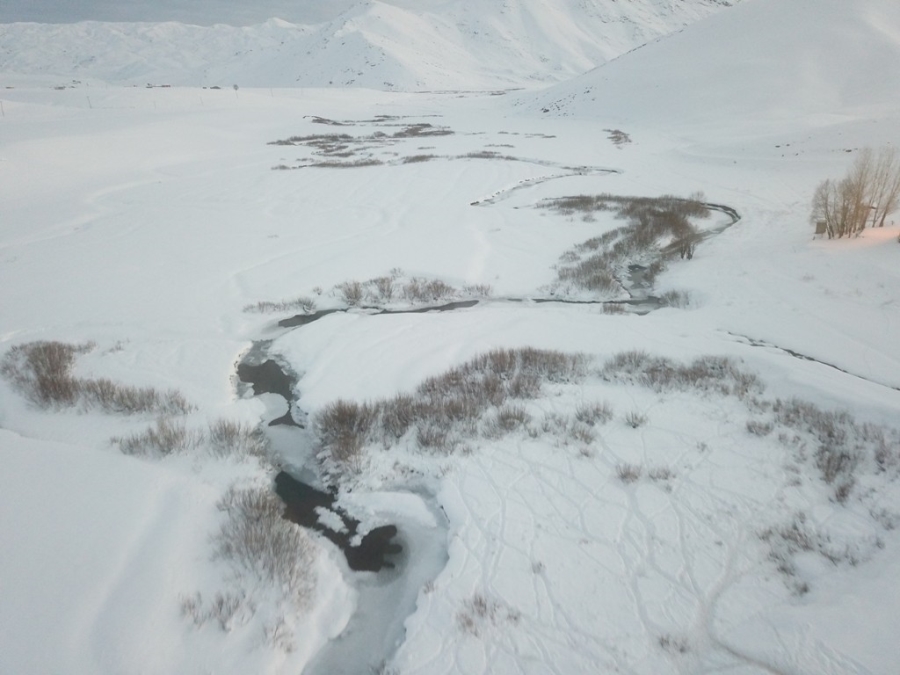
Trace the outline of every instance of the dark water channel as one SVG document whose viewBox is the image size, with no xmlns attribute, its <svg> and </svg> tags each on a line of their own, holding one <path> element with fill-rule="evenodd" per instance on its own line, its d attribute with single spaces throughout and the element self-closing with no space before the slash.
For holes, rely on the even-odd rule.
<svg viewBox="0 0 900 675">
<path fill-rule="evenodd" d="M 285 504 L 284 518 L 301 526 L 318 532 L 341 549 L 351 570 L 378 572 L 384 569 L 393 569 L 396 565 L 392 559 L 404 551 L 402 546 L 393 541 L 399 532 L 395 525 L 385 525 L 372 529 L 354 544 L 358 537 L 360 522 L 335 505 L 336 498 L 333 494 L 321 491 L 298 480 L 283 470 L 275 478 L 275 491 Z"/>
<path fill-rule="evenodd" d="M 320 490 L 284 471 L 275 476 L 275 492 L 285 504 L 284 518 L 305 528 L 318 532 L 338 547 L 344 554 L 351 570 L 375 572 L 396 567 L 392 559 L 402 552 L 402 547 L 393 540 L 399 532 L 394 524 L 383 525 L 370 530 L 361 537 L 359 532 L 361 523 L 335 504 L 336 498 L 334 494 Z M 251 386 L 255 396 L 273 393 L 284 398 L 289 407 L 286 414 L 269 422 L 269 426 L 285 425 L 303 428 L 294 418 L 293 411 L 296 402 L 295 389 L 298 377 L 266 355 L 271 341 L 262 341 L 255 344 L 237 367 L 237 374 L 240 381 Z"/>
<path fill-rule="evenodd" d="M 365 526 L 337 503 L 337 493 L 311 485 L 318 480 L 313 469 L 303 468 L 296 476 L 283 470 L 274 477 L 275 492 L 285 504 L 283 517 L 329 540 L 342 552 L 352 573 L 346 580 L 356 591 L 356 608 L 343 630 L 315 655 L 303 670 L 303 675 L 361 675 L 380 671 L 405 639 L 407 618 L 416 611 L 420 590 L 436 578 L 445 567 L 449 558 L 447 519 L 431 495 L 408 492 L 383 493 L 374 510 L 367 509 L 369 523 Z M 270 438 L 288 455 L 310 441 L 310 434 L 293 417 L 306 419 L 296 393 L 297 376 L 270 356 L 271 341 L 261 341 L 254 344 L 237 366 L 239 380 L 252 388 L 255 395 L 275 394 L 284 398 L 288 405 L 288 427 L 269 431 Z"/>
<path fill-rule="evenodd" d="M 365 311 L 368 316 L 380 315 L 419 314 L 433 312 L 444 312 L 473 307 L 479 303 L 479 300 L 472 300 L 458 301 L 436 306 L 430 306 L 410 309 L 396 310 L 385 309 L 377 307 L 359 307 L 358 309 Z M 307 325 L 331 314 L 348 312 L 351 308 L 334 308 L 319 311 L 308 314 L 301 314 L 279 321 L 278 326 L 284 328 L 293 328 Z"/>
</svg>

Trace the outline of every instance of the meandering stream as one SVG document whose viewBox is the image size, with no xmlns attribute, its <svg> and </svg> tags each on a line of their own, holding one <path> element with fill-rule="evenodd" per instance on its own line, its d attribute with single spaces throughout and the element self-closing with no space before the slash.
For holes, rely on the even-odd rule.
<svg viewBox="0 0 900 675">
<path fill-rule="evenodd" d="M 358 592 L 356 611 L 340 635 L 325 647 L 304 670 L 304 675 L 354 675 L 377 671 L 390 659 L 405 637 L 405 619 L 415 611 L 418 595 L 445 567 L 448 557 L 448 524 L 433 495 L 404 492 L 379 495 L 382 508 L 367 509 L 375 514 L 364 524 L 341 506 L 337 495 L 313 484 L 319 481 L 312 466 L 281 472 L 274 478 L 275 491 L 285 504 L 284 517 L 327 538 L 345 554 L 350 582 Z M 273 339 L 256 341 L 236 366 L 238 379 L 252 390 L 254 395 L 275 394 L 285 400 L 288 412 L 269 420 L 270 438 L 291 456 L 292 444 L 315 443 L 296 395 L 297 375 L 270 353 Z M 629 297 L 623 300 L 578 301 L 552 297 L 490 299 L 490 303 L 519 303 L 628 304 L 632 313 L 645 314 L 666 305 L 664 301 L 652 294 L 652 284 L 644 277 L 645 267 L 631 264 L 625 277 L 619 280 Z M 455 311 L 473 308 L 484 300 L 464 300 L 431 306 L 397 310 L 374 307 L 357 307 L 352 310 L 373 315 L 385 315 Z M 333 308 L 287 318 L 276 323 L 282 334 L 308 325 L 334 313 L 351 311 L 351 308 Z M 480 207 L 507 198 L 512 192 L 571 174 L 564 174 L 519 184 L 472 203 Z M 707 208 L 726 214 L 731 221 L 699 236 L 699 241 L 719 234 L 740 220 L 739 214 L 728 206 L 706 203 Z M 607 169 L 597 169 L 591 173 L 612 173 Z M 271 427 L 286 427 L 278 433 Z"/>
</svg>

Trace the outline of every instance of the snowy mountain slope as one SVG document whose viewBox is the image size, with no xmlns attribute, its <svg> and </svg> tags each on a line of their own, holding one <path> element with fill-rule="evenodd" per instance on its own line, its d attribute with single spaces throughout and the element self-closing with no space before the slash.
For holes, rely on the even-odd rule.
<svg viewBox="0 0 900 675">
<path fill-rule="evenodd" d="M 260 24 L 273 17 L 279 17 L 295 23 L 317 23 L 332 19 L 356 4 L 358 0 L 260 0 L 251 4 L 241 0 L 83 0 L 76 3 L 61 3 L 56 0 L 0 0 L 0 20 L 7 22 L 72 23 L 83 21 L 126 22 L 175 22 L 207 26 L 221 23 L 236 26 Z"/>
<path fill-rule="evenodd" d="M 800 119 L 821 125 L 897 113 L 900 103 L 900 4 L 890 0 L 753 0 L 695 24 L 678 33 L 648 44 L 569 82 L 563 83 L 537 96 L 532 108 L 549 114 L 599 116 L 620 122 L 647 122 L 656 125 L 769 122 L 789 125 Z"/>
<path fill-rule="evenodd" d="M 693 0 L 688 3 L 665 0 L 641 0 L 630 2 L 558 0 L 552 3 L 529 0 L 492 0 L 474 5 L 469 2 L 386 2 L 374 0 L 354 5 L 329 21 L 292 23 L 273 19 L 255 26 L 235 27 L 222 24 L 206 27 L 171 22 L 153 23 L 0 24 L 0 73 L 55 75 L 62 78 L 93 79 L 122 84 L 168 83 L 177 85 L 308 86 L 357 86 L 406 89 L 480 89 L 518 87 L 563 80 L 732 4 L 723 0 Z"/>
</svg>

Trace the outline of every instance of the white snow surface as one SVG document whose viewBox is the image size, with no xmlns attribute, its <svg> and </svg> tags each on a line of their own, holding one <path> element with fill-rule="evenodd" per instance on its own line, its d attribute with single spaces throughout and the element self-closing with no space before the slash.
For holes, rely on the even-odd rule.
<svg viewBox="0 0 900 675">
<path fill-rule="evenodd" d="M 202 89 L 206 58 L 164 45 L 137 50 L 135 79 L 182 73 L 185 86 L 145 89 L 103 70 L 153 30 L 215 41 L 318 30 L 273 22 L 247 29 L 156 24 L 4 25 L 0 39 L 0 104 L 0 351 L 36 340 L 97 343 L 76 365 L 76 375 L 179 390 L 197 407 L 183 419 L 191 429 L 221 418 L 258 425 L 284 413 L 284 401 L 272 394 L 255 397 L 235 384 L 235 363 L 259 339 L 298 375 L 298 407 L 314 416 L 335 400 L 379 400 L 405 391 L 492 348 L 533 347 L 585 353 L 596 363 L 633 348 L 682 362 L 707 354 L 730 356 L 766 383 L 759 400 L 801 398 L 827 410 L 844 409 L 861 423 L 900 427 L 900 219 L 850 240 L 815 239 L 807 219 L 810 196 L 819 180 L 843 175 L 859 147 L 893 145 L 900 136 L 900 13 L 892 0 L 747 0 L 570 82 L 517 97 L 458 92 L 404 93 L 361 88 L 270 89 L 287 70 L 235 91 Z M 748 432 L 747 421 L 772 422 L 771 412 L 751 401 L 689 390 L 661 392 L 588 374 L 583 380 L 545 385 L 540 398 L 521 403 L 536 427 L 587 403 L 607 401 L 614 416 L 588 439 L 522 431 L 469 441 L 467 453 L 423 453 L 409 436 L 390 448 L 369 445 L 356 472 L 343 477 L 341 503 L 368 527 L 396 521 L 417 558 L 390 580 L 350 572 L 336 547 L 313 534 L 317 588 L 307 607 L 288 614 L 294 649 L 271 637 L 281 589 L 253 585 L 254 606 L 222 629 L 214 620 L 197 627 L 179 611 L 184 598 L 200 590 L 207 599 L 241 581 L 213 553 L 211 539 L 224 518 L 215 506 L 230 485 L 268 485 L 271 475 L 256 462 L 184 453 L 157 460 L 123 456 L 109 439 L 146 430 L 155 417 L 36 407 L 4 378 L 0 387 L 0 673 L 249 673 L 347 672 L 446 673 L 817 674 L 894 675 L 899 661 L 900 491 L 897 468 L 862 462 L 843 504 L 815 466 L 816 439 L 778 425 L 768 436 Z M 740 221 L 698 245 L 693 260 L 672 260 L 653 291 L 688 290 L 691 305 L 646 314 L 605 314 L 600 306 L 542 302 L 560 256 L 574 245 L 622 223 L 603 212 L 592 221 L 532 207 L 544 198 L 581 194 L 684 195 L 697 191 L 740 212 Z M 491 298 L 452 313 L 380 314 L 355 308 L 288 331 L 275 322 L 297 312 L 244 313 L 244 305 L 308 296 L 322 309 L 344 307 L 338 283 L 386 275 L 399 267 L 403 276 L 493 286 Z M 324 157 L 304 145 L 268 145 L 281 138 L 333 133 L 365 138 L 355 155 L 381 163 L 343 168 L 315 167 Z M 81 83 L 55 90 L 52 85 L 88 76 L 40 46 L 86 34 L 113 56 Z M 311 430 L 272 432 L 285 465 L 315 471 L 318 446 Z M 370 47 L 359 26 L 377 16 L 411 21 L 406 5 L 364 5 L 346 38 Z M 442 68 L 471 76 L 473 61 L 490 66 L 467 45 L 443 52 Z M 445 85 L 473 89 L 510 80 L 507 56 L 493 73 Z M 345 65 L 332 41 L 313 52 L 326 73 Z M 417 122 L 446 128 L 452 135 L 386 137 Z M 809 546 L 786 553 L 775 533 L 791 528 Z M 241 81 L 242 65 L 223 65 L 222 83 Z M 627 132 L 631 143 L 612 144 L 609 129 Z M 624 422 L 635 411 L 648 419 L 636 429 Z M 409 88 L 420 80 L 399 57 Z M 629 465 L 641 473 L 632 483 L 621 478 Z"/>
<path fill-rule="evenodd" d="M 142 22 L 10 23 L 16 12 L 0 18 L 0 73 L 55 76 L 63 84 L 70 78 L 125 84 L 164 84 L 194 86 L 313 87 L 346 86 L 404 90 L 517 88 L 556 82 L 585 71 L 661 35 L 665 35 L 733 3 L 723 0 L 634 0 L 630 2 L 559 0 L 549 3 L 542 0 L 462 0 L 450 1 L 369 0 L 348 5 L 334 4 L 335 13 L 322 21 L 322 8 L 293 7 L 298 17 L 291 22 L 279 14 L 252 25 L 229 25 L 227 20 L 207 27 L 176 20 L 183 12 L 173 10 L 169 21 Z M 163 8 L 151 6 L 145 10 L 149 16 L 159 15 Z M 91 17 L 109 15 L 100 8 Z"/>
</svg>

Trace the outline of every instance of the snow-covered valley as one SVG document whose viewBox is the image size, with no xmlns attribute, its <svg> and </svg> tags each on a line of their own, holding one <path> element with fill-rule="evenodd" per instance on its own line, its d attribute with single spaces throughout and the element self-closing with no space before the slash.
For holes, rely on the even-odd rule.
<svg viewBox="0 0 900 675">
<path fill-rule="evenodd" d="M 176 24 L 0 24 L 0 604 L 0 673 L 399 673 L 892 674 L 899 662 L 900 548 L 900 214 L 852 239 L 815 238 L 808 219 L 812 193 L 822 179 L 842 176 L 863 147 L 893 146 L 900 137 L 900 9 L 890 0 L 746 0 L 703 19 L 716 3 L 686 3 L 675 22 L 671 4 L 648 2 L 614 10 L 642 28 L 618 42 L 589 19 L 616 16 L 591 3 L 558 2 L 556 24 L 544 13 L 502 49 L 495 32 L 474 43 L 407 40 L 403 27 L 468 21 L 508 30 L 493 3 L 479 15 L 461 3 L 367 3 L 318 20 L 365 23 L 368 44 L 396 44 L 389 88 L 380 80 L 321 80 L 357 62 L 331 40 L 310 58 L 323 66 L 305 83 L 285 78 L 303 59 L 228 62 L 217 52 L 239 32 L 248 45 L 310 30 L 279 22 L 241 28 Z M 283 520 L 274 479 L 281 469 L 317 487 L 318 531 Z M 395 551 L 382 571 L 355 571 L 338 545 L 396 525 Z M 108 53 L 107 64 L 123 64 L 130 49 L 148 66 L 133 75 L 172 87 L 136 87 L 101 63 L 85 75 L 72 66 L 71 49 Z M 270 361 L 266 386 L 239 376 L 240 366 Z M 37 369 L 48 361 L 65 373 L 50 392 Z M 539 70 L 518 58 L 523 50 L 557 59 Z M 134 37 L 156 32 L 163 44 L 134 50 Z M 574 48 L 572 25 L 595 37 Z"/>
</svg>

